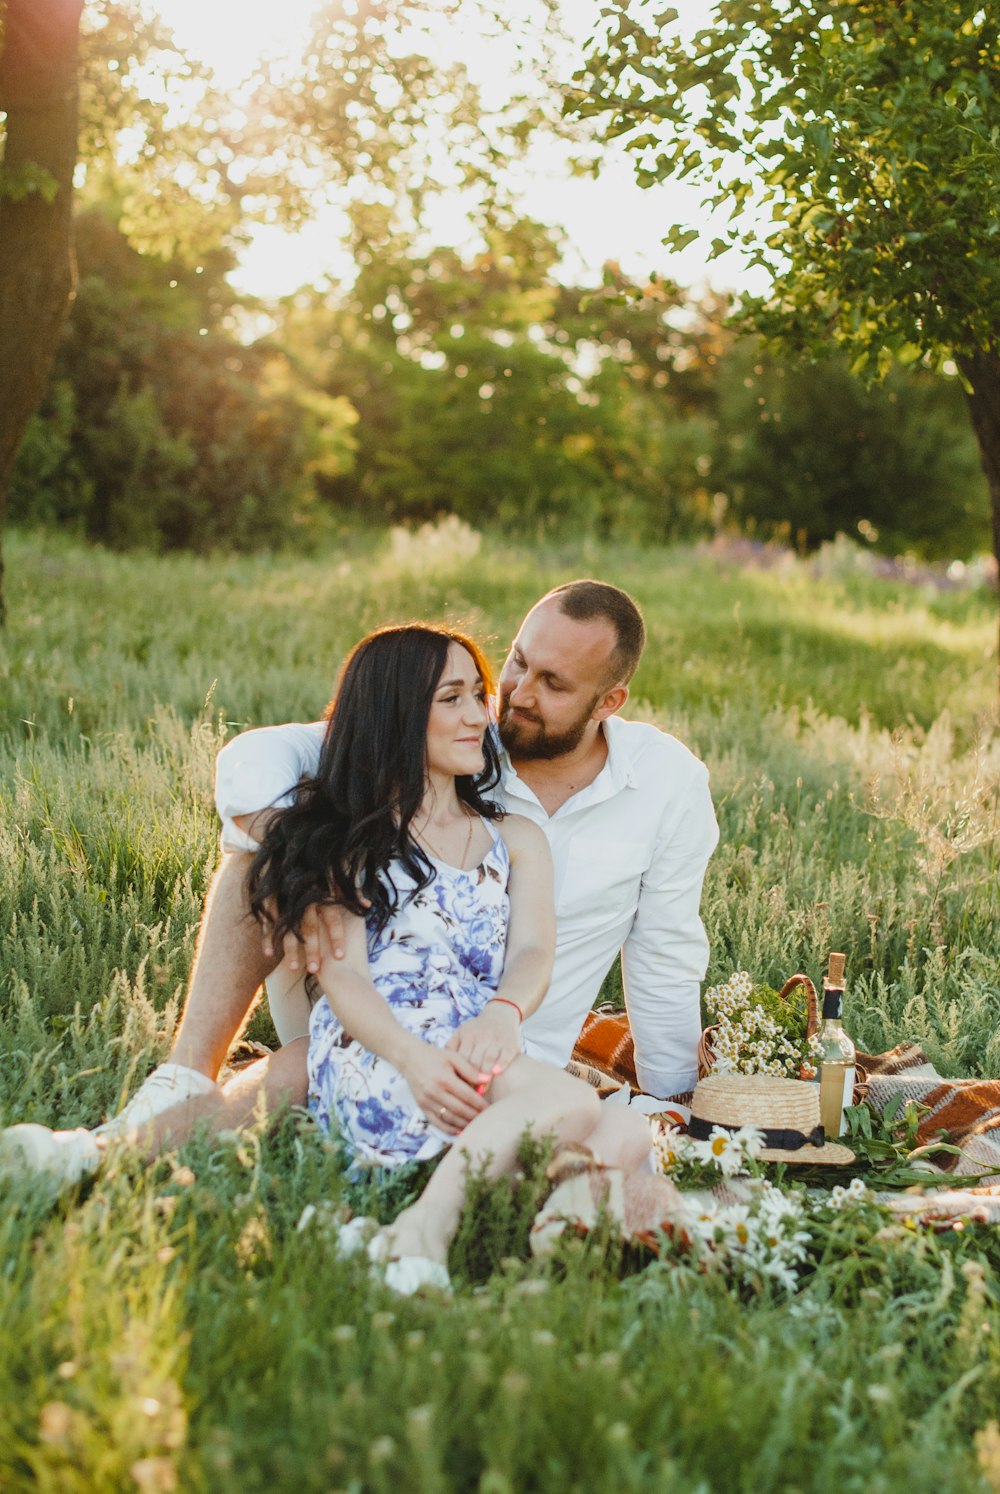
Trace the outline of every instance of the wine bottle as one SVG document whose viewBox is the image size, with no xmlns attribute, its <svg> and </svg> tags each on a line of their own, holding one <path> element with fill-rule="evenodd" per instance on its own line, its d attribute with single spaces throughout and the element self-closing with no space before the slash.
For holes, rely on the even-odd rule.
<svg viewBox="0 0 1000 1494">
<path fill-rule="evenodd" d="M 823 1022 L 818 1034 L 820 1053 L 817 1060 L 820 1088 L 820 1119 L 828 1140 L 835 1138 L 848 1130 L 843 1112 L 853 1101 L 856 1053 L 855 1045 L 842 1027 L 845 954 L 830 952 L 828 974 L 823 983 Z"/>
</svg>

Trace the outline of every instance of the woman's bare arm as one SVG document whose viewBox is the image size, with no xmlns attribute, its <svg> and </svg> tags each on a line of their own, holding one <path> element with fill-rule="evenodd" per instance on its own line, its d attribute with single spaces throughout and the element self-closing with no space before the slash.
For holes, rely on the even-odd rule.
<svg viewBox="0 0 1000 1494">
<path fill-rule="evenodd" d="M 551 975 L 555 944 L 555 921 L 551 851 L 542 830 L 523 816 L 507 816 L 500 827 L 510 858 L 510 913 L 504 969 L 498 990 L 479 1016 L 460 1026 L 448 1045 L 491 1076 L 506 1067 L 520 1050 L 520 1022 L 537 1009 L 547 991 Z"/>
</svg>

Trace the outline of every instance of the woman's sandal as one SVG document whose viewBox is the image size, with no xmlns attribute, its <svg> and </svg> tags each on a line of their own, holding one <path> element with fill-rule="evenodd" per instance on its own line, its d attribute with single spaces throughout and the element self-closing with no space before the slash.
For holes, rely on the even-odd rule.
<svg viewBox="0 0 1000 1494">
<path fill-rule="evenodd" d="M 384 1282 L 390 1289 L 400 1295 L 409 1296 L 426 1289 L 451 1293 L 451 1282 L 446 1266 L 423 1256 L 402 1256 L 388 1259 L 385 1266 Z"/>
<path fill-rule="evenodd" d="M 546 1176 L 555 1186 L 535 1218 L 529 1238 L 531 1253 L 536 1256 L 548 1255 L 568 1228 L 580 1235 L 588 1234 L 602 1214 L 620 1230 L 624 1219 L 624 1181 L 621 1169 L 606 1167 L 584 1143 L 566 1142 L 557 1147 L 546 1170 Z"/>
<path fill-rule="evenodd" d="M 451 1290 L 450 1278 L 446 1266 L 425 1256 L 390 1256 L 390 1233 L 384 1228 L 379 1228 L 377 1221 L 371 1217 L 359 1216 L 337 1226 L 337 1256 L 347 1258 L 364 1253 L 372 1266 L 384 1267 L 383 1278 L 387 1286 L 399 1295 L 413 1295 L 425 1289 L 432 1289 L 446 1292 Z"/>
<path fill-rule="evenodd" d="M 368 1260 L 374 1265 L 384 1266 L 383 1278 L 387 1286 L 399 1295 L 411 1296 L 425 1289 L 433 1289 L 450 1293 L 451 1283 L 446 1266 L 425 1256 L 417 1255 L 391 1255 L 391 1234 L 388 1227 L 383 1227 L 369 1241 L 367 1247 Z"/>
</svg>

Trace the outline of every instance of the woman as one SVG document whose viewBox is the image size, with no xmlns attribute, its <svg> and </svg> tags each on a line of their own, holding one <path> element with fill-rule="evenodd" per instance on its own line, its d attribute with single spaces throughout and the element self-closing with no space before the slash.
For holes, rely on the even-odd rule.
<svg viewBox="0 0 1000 1494">
<path fill-rule="evenodd" d="M 386 1278 L 401 1291 L 447 1282 L 446 1255 L 460 1215 L 468 1168 L 497 1176 L 512 1169 L 524 1130 L 582 1142 L 599 1122 L 599 1103 L 589 1086 L 520 1052 L 520 1022 L 541 1002 L 551 971 L 554 935 L 550 856 L 542 830 L 519 816 L 502 816 L 486 795 L 500 777 L 489 721 L 490 678 L 487 663 L 473 641 L 446 626 L 414 625 L 380 630 L 360 642 L 345 666 L 328 725 L 317 776 L 301 785 L 296 803 L 271 821 L 249 875 L 251 908 L 279 936 L 296 929 L 308 905 L 336 900 L 348 914 L 347 957 L 321 966 L 309 1041 L 309 1106 L 322 1125 L 337 1130 L 355 1167 L 425 1160 L 448 1150 L 419 1200 L 368 1246 L 371 1256 L 392 1255 Z M 429 1094 L 444 1080 L 450 1101 L 429 1114 Z"/>
</svg>

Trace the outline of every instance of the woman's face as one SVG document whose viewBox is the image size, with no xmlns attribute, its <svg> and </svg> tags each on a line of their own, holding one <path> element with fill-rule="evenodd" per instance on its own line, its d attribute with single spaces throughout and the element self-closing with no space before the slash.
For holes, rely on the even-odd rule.
<svg viewBox="0 0 1000 1494">
<path fill-rule="evenodd" d="M 427 727 L 426 750 L 428 772 L 453 776 L 478 775 L 484 768 L 483 741 L 489 718 L 486 690 L 473 658 L 462 645 L 452 642 L 449 647 L 446 662 L 432 700 Z"/>
</svg>

